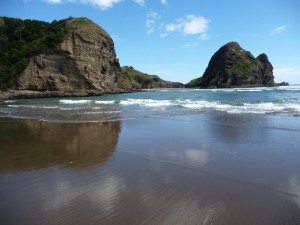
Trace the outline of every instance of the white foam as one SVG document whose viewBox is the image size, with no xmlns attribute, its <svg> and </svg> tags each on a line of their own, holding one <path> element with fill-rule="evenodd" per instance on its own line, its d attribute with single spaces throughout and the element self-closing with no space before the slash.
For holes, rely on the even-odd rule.
<svg viewBox="0 0 300 225">
<path fill-rule="evenodd" d="M 102 111 L 90 112 L 86 112 L 83 114 L 92 114 L 90 115 L 99 114 L 117 114 L 122 112 L 117 110 L 115 111 Z"/>
<path fill-rule="evenodd" d="M 114 104 L 115 102 L 115 100 L 110 100 L 112 101 L 95 101 L 96 104 Z"/>
<path fill-rule="evenodd" d="M 240 92 L 261 92 L 264 90 L 262 89 L 238 89 L 235 91 Z"/>
<path fill-rule="evenodd" d="M 8 107 L 15 108 L 31 108 L 35 109 L 33 108 L 40 109 L 54 109 L 59 107 L 57 106 L 53 106 L 37 105 L 8 105 Z"/>
<path fill-rule="evenodd" d="M 293 91 L 300 91 L 300 85 L 292 85 L 290 86 L 281 86 L 277 87 L 278 90 Z"/>
<path fill-rule="evenodd" d="M 207 109 L 227 112 L 230 113 L 282 113 L 286 114 L 293 113 L 300 113 L 300 104 L 294 103 L 287 103 L 289 102 L 281 103 L 274 103 L 270 102 L 264 103 L 246 103 L 239 105 L 234 105 L 223 103 L 218 102 L 198 101 L 186 101 L 186 103 L 183 103 L 182 106 L 188 108 L 202 110 L 207 110 Z"/>
<path fill-rule="evenodd" d="M 137 105 L 141 106 L 156 107 L 165 106 L 169 106 L 173 105 L 171 101 L 169 100 L 162 100 L 144 99 L 126 99 L 128 100 L 123 100 L 119 103 L 122 105 Z"/>
<path fill-rule="evenodd" d="M 58 101 L 62 104 L 86 104 L 91 103 L 91 100 L 60 100 Z"/>
<path fill-rule="evenodd" d="M 14 100 L 6 100 L 3 102 L 8 103 L 14 103 L 18 101 Z"/>
</svg>

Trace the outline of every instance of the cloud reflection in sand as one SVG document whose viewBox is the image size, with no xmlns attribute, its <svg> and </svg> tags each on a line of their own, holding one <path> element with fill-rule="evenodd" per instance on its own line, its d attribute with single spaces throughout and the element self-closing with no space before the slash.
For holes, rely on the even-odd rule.
<svg viewBox="0 0 300 225">
<path fill-rule="evenodd" d="M 291 176 L 289 179 L 288 188 L 288 192 L 294 195 L 293 199 L 296 204 L 297 204 L 300 210 L 300 180 L 295 176 Z"/>
</svg>

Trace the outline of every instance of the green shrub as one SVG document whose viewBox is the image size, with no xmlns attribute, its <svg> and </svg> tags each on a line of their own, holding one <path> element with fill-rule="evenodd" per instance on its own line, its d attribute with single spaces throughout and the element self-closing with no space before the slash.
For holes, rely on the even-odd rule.
<svg viewBox="0 0 300 225">
<path fill-rule="evenodd" d="M 5 17 L 0 17 L 0 89 L 3 90 L 12 87 L 20 74 L 28 65 L 32 56 L 39 54 L 48 48 L 53 47 L 62 42 L 67 32 L 66 25 L 67 20 L 54 21 L 50 23 L 34 20 L 24 20 Z"/>
</svg>

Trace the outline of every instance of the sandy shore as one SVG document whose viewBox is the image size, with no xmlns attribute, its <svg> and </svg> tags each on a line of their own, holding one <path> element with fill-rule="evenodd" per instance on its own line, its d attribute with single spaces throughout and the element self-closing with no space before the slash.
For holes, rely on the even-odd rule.
<svg viewBox="0 0 300 225">
<path fill-rule="evenodd" d="M 300 154 L 299 150 L 300 124 L 299 118 L 262 115 L 211 113 L 196 115 L 129 120 L 100 123 L 51 123 L 34 120 L 23 120 L 0 118 L 0 224 L 131 224 L 154 224 L 257 225 L 300 225 Z"/>
</svg>

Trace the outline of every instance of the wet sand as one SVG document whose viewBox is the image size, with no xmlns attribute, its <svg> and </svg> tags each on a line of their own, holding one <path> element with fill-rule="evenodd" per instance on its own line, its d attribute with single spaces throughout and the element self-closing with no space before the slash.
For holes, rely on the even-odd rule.
<svg viewBox="0 0 300 225">
<path fill-rule="evenodd" d="M 300 121 L 298 117 L 285 117 L 268 115 L 211 113 L 206 114 L 97 123 L 50 123 L 41 121 L 0 118 L 0 224 L 139 224 L 154 224 L 249 225 L 300 225 Z"/>
</svg>

